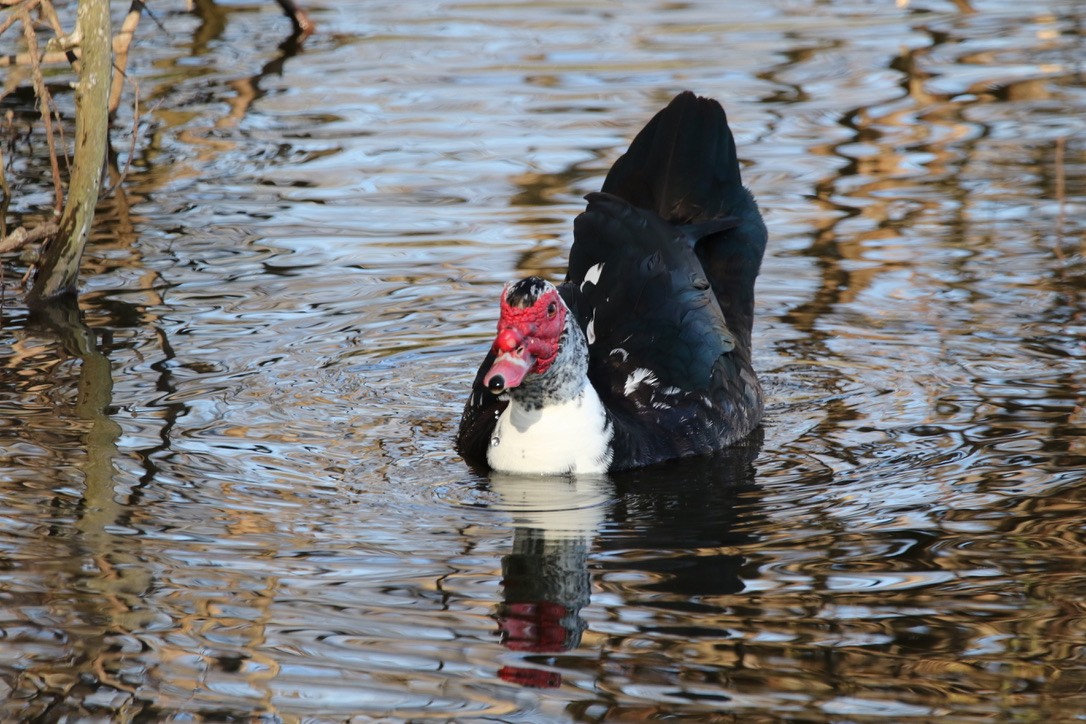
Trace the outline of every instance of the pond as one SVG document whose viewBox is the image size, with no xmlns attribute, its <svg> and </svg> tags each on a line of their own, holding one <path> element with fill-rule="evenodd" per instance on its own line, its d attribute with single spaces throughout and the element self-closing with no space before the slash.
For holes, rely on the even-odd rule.
<svg viewBox="0 0 1086 724">
<path fill-rule="evenodd" d="M 275 4 L 201 2 L 188 14 L 177 2 L 141 24 L 128 67 L 142 98 L 138 115 L 127 100 L 113 129 L 119 190 L 102 205 L 82 273 L 80 305 L 98 351 L 81 360 L 25 312 L 17 282 L 26 264 L 6 257 L 0 362 L 0 719 L 45 721 L 410 720 L 597 722 L 662 718 L 705 721 L 1069 721 L 1086 716 L 1086 7 L 1078 0 L 805 0 L 681 2 L 334 2 L 308 6 L 318 30 L 299 47 Z M 493 333 L 501 284 L 530 273 L 562 278 L 574 217 L 637 130 L 682 88 L 722 101 L 771 236 L 759 283 L 754 346 L 768 407 L 759 439 L 716 457 L 599 479 L 528 479 L 474 474 L 452 450 L 460 409 Z M 32 174 L 42 144 L 26 159 L 4 152 L 15 194 L 7 223 L 48 214 L 52 181 Z M 26 94 L 2 102 L 31 118 Z"/>
</svg>

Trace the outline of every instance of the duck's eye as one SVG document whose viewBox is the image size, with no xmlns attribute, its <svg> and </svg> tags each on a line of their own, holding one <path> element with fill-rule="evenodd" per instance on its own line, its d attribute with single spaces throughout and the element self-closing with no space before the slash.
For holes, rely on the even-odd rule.
<svg viewBox="0 0 1086 724">
<path fill-rule="evenodd" d="M 558 310 L 557 303 L 552 301 L 547 308 L 547 317 L 553 319 L 556 315 Z"/>
</svg>

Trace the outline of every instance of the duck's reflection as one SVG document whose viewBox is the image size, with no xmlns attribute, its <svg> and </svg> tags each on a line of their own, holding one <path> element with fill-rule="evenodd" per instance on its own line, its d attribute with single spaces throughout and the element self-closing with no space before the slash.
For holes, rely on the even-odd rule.
<svg viewBox="0 0 1086 724">
<path fill-rule="evenodd" d="M 742 493 L 754 488 L 753 462 L 760 448 L 760 439 L 709 458 L 681 462 L 609 477 L 550 479 L 493 475 L 490 485 L 500 497 L 499 506 L 513 515 L 514 533 L 511 553 L 502 559 L 503 599 L 495 614 L 503 645 L 513 651 L 548 655 L 577 648 L 586 627 L 580 611 L 589 603 L 593 580 L 587 561 L 593 551 L 601 558 L 592 569 L 599 575 L 615 570 L 644 572 L 655 580 L 640 589 L 677 594 L 660 601 L 660 606 L 682 606 L 689 598 L 737 593 L 744 588 L 741 572 L 744 556 L 725 552 L 709 553 L 750 542 L 751 533 L 735 531 L 736 519 L 751 515 L 737 505 Z M 502 679 L 534 687 L 555 687 L 561 684 L 561 675 L 552 669 L 507 665 L 498 671 Z M 611 550 L 635 552 L 613 561 L 601 553 Z M 542 666 L 547 662 L 537 659 L 531 663 Z"/>
<path fill-rule="evenodd" d="M 606 511 L 614 496 L 613 485 L 604 477 L 582 477 L 559 480 L 530 477 L 495 475 L 490 482 L 501 499 L 500 506 L 514 515 L 513 551 L 502 559 L 503 601 L 496 612 L 502 643 L 511 650 L 538 653 L 550 653 L 570 650 L 578 645 L 585 625 L 579 614 L 590 599 L 590 576 L 586 564 L 591 544 L 606 517 Z M 561 684 L 560 674 L 536 668 L 507 666 L 498 671 L 501 678 L 528 686 L 552 687 Z"/>
</svg>

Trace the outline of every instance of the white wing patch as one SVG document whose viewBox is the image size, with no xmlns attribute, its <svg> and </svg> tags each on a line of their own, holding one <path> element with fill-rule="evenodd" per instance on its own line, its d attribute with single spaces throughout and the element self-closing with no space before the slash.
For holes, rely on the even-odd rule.
<svg viewBox="0 0 1086 724">
<path fill-rule="evenodd" d="M 593 310 L 591 318 L 586 327 L 586 336 L 589 346 L 595 342 L 595 337 L 594 322 L 596 310 L 594 308 Z"/>
<path fill-rule="evenodd" d="M 654 391 L 651 398 L 652 407 L 659 410 L 663 410 L 672 409 L 674 402 L 677 402 L 677 397 L 683 394 L 683 390 L 675 386 L 668 386 Z"/>
<path fill-rule="evenodd" d="M 636 368 L 628 377 L 624 386 L 624 394 L 628 396 L 632 394 L 639 386 L 643 384 L 655 387 L 658 383 L 658 379 L 652 371 L 644 368 Z"/>
<path fill-rule="evenodd" d="M 583 291 L 586 284 L 590 283 L 597 284 L 603 270 L 604 265 L 602 262 L 594 265 L 588 269 L 580 286 L 580 290 Z"/>
</svg>

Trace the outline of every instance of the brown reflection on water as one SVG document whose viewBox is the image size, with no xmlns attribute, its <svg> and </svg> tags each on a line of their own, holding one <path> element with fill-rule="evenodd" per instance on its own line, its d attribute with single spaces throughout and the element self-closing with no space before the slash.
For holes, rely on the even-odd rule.
<svg viewBox="0 0 1086 724">
<path fill-rule="evenodd" d="M 0 360 L 4 468 L 0 477 L 0 691 L 5 718 L 428 718 L 583 721 L 662 717 L 828 721 L 1076 717 L 1085 709 L 1083 656 L 1084 354 L 1082 6 L 912 2 L 749 5 L 723 20 L 718 3 L 574 8 L 552 3 L 446 6 L 433 15 L 386 3 L 329 5 L 302 53 L 282 42 L 290 28 L 274 11 L 199 3 L 196 15 L 165 18 L 173 34 L 133 55 L 144 93 L 154 104 L 132 160 L 119 142 L 110 177 L 132 162 L 117 195 L 104 202 L 85 269 L 83 348 L 33 327 L 9 295 Z M 724 98 L 743 150 L 744 170 L 774 233 L 760 285 L 757 353 L 771 403 L 762 447 L 598 483 L 585 496 L 532 487 L 549 517 L 508 507 L 509 486 L 472 476 L 449 449 L 464 390 L 493 329 L 494 298 L 506 277 L 563 274 L 572 218 L 638 127 L 681 86 Z"/>
<path fill-rule="evenodd" d="M 54 640 L 40 643 L 58 645 L 65 655 L 30 662 L 4 684 L 13 699 L 34 700 L 22 713 L 29 717 L 43 713 L 70 694 L 79 698 L 109 682 L 116 682 L 111 664 L 117 661 L 114 636 L 147 622 L 138 616 L 138 599 L 150 584 L 150 577 L 139 551 L 113 532 L 129 513 L 116 497 L 114 460 L 122 428 L 110 418 L 113 385 L 110 361 L 100 349 L 94 332 L 84 324 L 74 299 L 65 299 L 32 313 L 26 331 L 48 345 L 20 360 L 18 356 L 7 359 L 18 366 L 4 366 L 8 384 L 30 390 L 48 390 L 65 398 L 56 400 L 56 430 L 42 430 L 30 416 L 24 420 L 24 446 L 44 451 L 58 468 L 81 480 L 81 495 L 77 498 L 53 480 L 25 480 L 24 487 L 38 505 L 51 510 L 52 525 L 33 548 L 64 552 L 49 564 L 32 566 L 38 594 L 22 593 L 20 605 L 35 613 L 27 617 L 64 619 L 71 634 L 57 634 Z M 25 364 L 44 352 L 77 362 L 77 366 Z M 19 639 L 21 628 L 29 634 L 30 619 L 6 635 Z"/>
<path fill-rule="evenodd" d="M 119 272 L 128 276 L 122 293 L 139 301 L 134 305 L 105 291 L 88 293 L 81 300 L 94 327 L 88 326 L 71 299 L 31 314 L 24 331 L 18 318 L 5 324 L 23 338 L 3 361 L 4 390 L 21 392 L 32 405 L 20 421 L 19 449 L 8 460 L 9 472 L 27 473 L 21 505 L 47 511 L 50 525 L 20 553 L 33 572 L 4 606 L 27 614 L 5 622 L 4 638 L 33 650 L 0 685 L 0 696 L 13 705 L 3 710 L 22 719 L 96 715 L 102 712 L 155 714 L 140 692 L 153 683 L 162 689 L 161 703 L 189 700 L 204 687 L 209 668 L 243 675 L 247 687 L 257 693 L 250 705 L 254 711 L 275 712 L 266 682 L 276 676 L 280 663 L 262 650 L 270 605 L 278 591 L 277 577 L 269 576 L 257 590 L 236 590 L 239 581 L 227 575 L 220 582 L 223 596 L 205 598 L 192 609 L 183 603 L 168 624 L 172 632 L 168 643 L 145 636 L 163 625 L 165 615 L 144 602 L 160 593 L 164 583 L 141 547 L 138 532 L 144 525 L 142 486 L 155 483 L 155 456 L 169 450 L 171 431 L 185 406 L 161 404 L 160 445 L 132 451 L 145 469 L 138 484 L 118 490 L 117 444 L 122 432 L 113 398 L 112 332 L 147 326 L 162 357 L 156 390 L 175 393 L 170 362 L 174 353 L 161 319 L 145 310 L 163 305 L 161 272 L 145 268 L 139 233 L 149 220 L 134 210 L 187 177 L 196 181 L 231 142 L 209 140 L 215 129 L 235 127 L 260 94 L 260 78 L 277 73 L 298 48 L 288 39 L 257 74 L 223 83 L 236 92 L 228 114 L 206 129 L 184 129 L 192 114 L 174 112 L 173 74 L 190 72 L 170 63 L 159 67 L 165 81 L 144 88 L 142 124 L 155 127 L 150 143 L 133 144 L 137 154 L 129 159 L 127 149 L 111 148 L 107 172 L 109 193 L 100 201 L 81 276 L 92 280 Z M 202 22 L 194 35 L 192 54 L 201 55 L 225 27 L 226 13 L 205 1 L 196 8 Z M 230 513 L 225 533 L 238 539 L 272 533 L 274 527 L 265 517 L 241 509 Z M 160 143 L 175 131 L 177 140 L 206 152 L 196 154 L 189 172 L 173 164 L 162 167 L 158 161 L 170 153 Z M 195 655 L 192 640 L 218 639 L 223 648 Z M 35 457 L 53 469 L 49 478 L 34 480 Z M 159 666 L 174 669 L 169 681 L 156 681 Z M 27 156 L 31 164 L 44 160 L 38 154 Z"/>
<path fill-rule="evenodd" d="M 580 162 L 555 173 L 530 172 L 517 175 L 511 179 L 519 191 L 510 199 L 510 205 L 522 212 L 517 215 L 518 222 L 525 224 L 524 249 L 514 266 L 518 276 L 540 275 L 549 278 L 560 278 L 564 276 L 568 253 L 570 219 L 564 212 L 571 199 L 576 197 L 576 189 L 584 187 L 585 180 L 597 176 L 604 152 L 594 152 L 591 162 Z M 543 216 L 547 208 L 559 204 L 563 213 Z M 543 231 L 550 227 L 555 231 Z"/>
<path fill-rule="evenodd" d="M 931 93 L 926 58 L 962 41 L 948 33 L 932 31 L 932 45 L 904 51 L 889 66 L 903 73 L 902 86 L 908 94 L 899 100 L 847 110 L 839 123 L 851 132 L 843 141 L 809 147 L 809 153 L 843 157 L 847 162 L 838 173 L 815 184 L 815 196 L 824 207 L 836 212 L 817 226 L 808 251 L 817 261 L 822 284 L 807 302 L 792 308 L 784 318 L 802 332 L 801 348 L 807 364 L 824 367 L 827 382 L 841 387 L 847 367 L 824 344 L 829 339 L 883 339 L 889 343 L 915 336 L 919 347 L 941 339 L 947 355 L 957 356 L 955 341 L 988 331 L 982 318 L 948 313 L 941 297 L 947 290 L 976 305 L 978 316 L 993 309 L 983 302 L 986 285 L 994 296 L 1004 284 L 995 266 L 987 269 L 994 279 L 978 278 L 974 251 L 986 246 L 1006 250 L 1008 265 L 1020 254 L 1040 254 L 1053 271 L 1041 271 L 1029 281 L 1036 291 L 1050 291 L 1054 305 L 1046 316 L 1061 316 L 1067 301 L 1064 284 L 1070 270 L 1078 287 L 1080 262 L 1066 259 L 1063 223 L 1068 181 L 1063 160 L 1066 132 L 1037 142 L 997 140 L 981 109 L 1001 104 L 1052 99 L 1052 88 L 1082 81 L 1076 64 L 1045 66 L 1046 78 L 995 83 L 981 79 L 952 93 Z M 992 226 L 985 222 L 1002 196 L 1011 207 L 1025 198 L 1054 199 L 1059 206 L 1055 218 L 1049 205 L 1047 228 Z M 911 313 L 915 320 L 903 324 L 890 305 L 876 311 L 883 317 L 863 313 L 863 297 L 886 297 L 875 289 L 887 276 L 913 276 Z M 826 430 L 862 417 L 840 398 L 828 400 Z M 1070 384 L 1047 387 L 1052 398 L 1082 401 L 1075 374 L 1062 376 Z M 918 253 L 928 254 L 933 241 L 948 252 L 939 254 L 939 266 L 918 270 Z M 965 53 L 955 60 L 966 65 L 994 62 L 994 53 Z M 854 324 L 824 323 L 826 316 L 851 307 Z M 1008 185 L 1006 174 L 1029 168 L 1027 185 Z M 953 280 L 948 288 L 932 290 L 928 274 Z M 989 413 L 978 409 L 976 421 L 986 422 Z M 932 335 L 914 335 L 923 326 L 931 327 Z M 937 410 L 942 402 L 936 397 L 930 406 Z M 1034 249 L 1026 237 L 1037 235 Z M 1071 415 L 1078 406 L 1063 406 Z M 1071 182 L 1081 188 L 1081 177 Z"/>
</svg>

